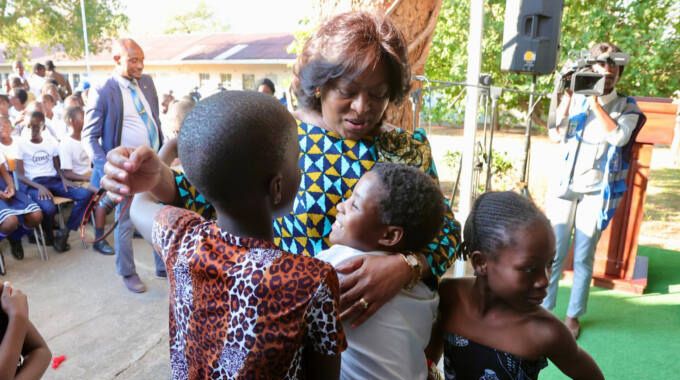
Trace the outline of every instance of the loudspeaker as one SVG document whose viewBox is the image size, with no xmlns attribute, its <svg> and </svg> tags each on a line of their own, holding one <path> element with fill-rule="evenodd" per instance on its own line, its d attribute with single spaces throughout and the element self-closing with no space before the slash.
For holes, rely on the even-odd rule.
<svg viewBox="0 0 680 380">
<path fill-rule="evenodd" d="M 501 66 L 502 71 L 518 72 L 539 75 L 552 73 L 555 69 L 558 55 L 561 23 L 563 6 L 563 0 L 507 0 L 505 17 Z"/>
</svg>

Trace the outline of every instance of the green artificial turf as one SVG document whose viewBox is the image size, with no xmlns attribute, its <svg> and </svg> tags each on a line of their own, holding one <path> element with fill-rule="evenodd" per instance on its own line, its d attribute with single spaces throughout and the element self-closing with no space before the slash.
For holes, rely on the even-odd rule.
<svg viewBox="0 0 680 380">
<path fill-rule="evenodd" d="M 680 252 L 640 246 L 637 255 L 649 257 L 648 287 L 643 295 L 638 295 L 592 287 L 588 307 L 588 312 L 581 318 L 582 332 L 577 343 L 594 358 L 602 370 L 606 379 L 680 379 Z M 556 315 L 563 319 L 568 301 L 570 286 L 562 285 L 559 290 L 557 306 L 555 310 Z M 562 379 L 567 378 L 551 362 L 549 367 L 542 371 L 539 377 L 541 380 Z"/>
</svg>

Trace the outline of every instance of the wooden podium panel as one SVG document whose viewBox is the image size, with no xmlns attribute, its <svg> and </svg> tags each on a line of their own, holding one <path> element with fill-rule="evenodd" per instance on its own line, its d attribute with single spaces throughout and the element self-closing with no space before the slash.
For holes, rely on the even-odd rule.
<svg viewBox="0 0 680 380">
<path fill-rule="evenodd" d="M 648 119 L 637 137 L 632 149 L 631 164 L 626 182 L 628 188 L 609 226 L 602 234 L 596 249 L 593 273 L 593 282 L 596 286 L 642 294 L 647 285 L 647 261 L 637 257 L 639 229 L 643 219 L 647 185 L 649 178 L 653 144 L 668 144 L 672 141 L 677 107 L 667 99 L 649 98 L 636 98 L 640 108 Z M 569 258 L 565 264 L 565 277 L 572 277 L 573 254 Z"/>
</svg>

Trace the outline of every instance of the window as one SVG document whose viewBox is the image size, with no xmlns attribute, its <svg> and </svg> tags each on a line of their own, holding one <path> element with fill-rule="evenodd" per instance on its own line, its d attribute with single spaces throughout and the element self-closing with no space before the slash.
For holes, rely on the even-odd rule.
<svg viewBox="0 0 680 380">
<path fill-rule="evenodd" d="M 74 73 L 73 76 L 72 88 L 75 89 L 79 86 L 80 82 L 80 74 L 78 74 Z"/>
<path fill-rule="evenodd" d="M 231 87 L 232 75 L 229 73 L 221 73 L 220 76 L 220 82 L 223 88 L 228 89 L 232 88 Z"/>
<path fill-rule="evenodd" d="M 255 85 L 255 78 L 254 74 L 242 74 L 242 86 L 243 90 L 256 90 Z"/>
<path fill-rule="evenodd" d="M 199 87 L 204 87 L 210 79 L 210 74 L 208 73 L 199 73 Z"/>
</svg>

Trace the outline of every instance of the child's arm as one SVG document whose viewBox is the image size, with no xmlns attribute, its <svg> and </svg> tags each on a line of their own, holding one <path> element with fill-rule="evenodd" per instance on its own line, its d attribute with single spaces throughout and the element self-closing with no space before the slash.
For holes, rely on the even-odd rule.
<svg viewBox="0 0 680 380">
<path fill-rule="evenodd" d="M 7 328 L 0 344 L 0 379 L 13 379 L 16 373 L 22 349 L 26 335 L 29 323 L 28 318 L 28 305 L 26 296 L 20 291 L 12 288 L 9 282 L 5 282 L 1 292 L 1 304 L 3 311 L 7 314 L 8 320 Z"/>
<path fill-rule="evenodd" d="M 590 355 L 578 346 L 572 334 L 562 322 L 556 320 L 551 322 L 551 337 L 550 337 L 546 356 L 566 375 L 573 379 L 579 379 L 604 380 L 604 377 L 599 367 Z"/>
<path fill-rule="evenodd" d="M 60 160 L 58 155 L 54 155 L 56 156 L 53 156 L 53 165 L 60 178 L 65 191 L 69 191 L 68 190 L 67 186 L 70 185 L 76 187 L 69 180 L 65 178 L 64 174 L 61 168 Z"/>
<path fill-rule="evenodd" d="M 177 138 L 173 138 L 165 142 L 161 148 L 158 154 L 160 160 L 169 167 L 172 163 L 178 156 Z"/>
<path fill-rule="evenodd" d="M 454 296 L 453 290 L 454 280 L 446 279 L 440 283 L 438 292 L 440 297 L 440 301 L 438 310 L 437 319 L 433 325 L 428 345 L 425 350 L 425 354 L 428 361 L 434 362 L 435 364 L 439 362 L 443 353 L 443 349 L 445 329 L 445 325 L 450 315 L 452 300 Z"/>
<path fill-rule="evenodd" d="M 16 163 L 16 167 L 17 173 L 19 180 L 25 184 L 38 190 L 39 191 L 38 196 L 39 200 L 52 199 L 53 197 L 52 193 L 44 186 L 39 184 L 32 181 L 27 177 L 25 175 L 23 164 L 23 160 L 17 159 Z"/>
<path fill-rule="evenodd" d="M 28 321 L 28 328 L 22 351 L 24 358 L 24 363 L 16 375 L 15 380 L 19 380 L 40 379 L 49 365 L 52 355 L 46 343 L 40 334 L 30 321 Z"/>
<path fill-rule="evenodd" d="M 11 199 L 15 193 L 14 182 L 11 176 L 4 165 L 0 163 L 0 175 L 7 185 L 5 189 L 0 193 L 0 199 L 7 200 Z"/>
<path fill-rule="evenodd" d="M 64 178 L 70 181 L 81 182 L 89 182 L 90 180 L 90 176 L 86 175 L 80 175 L 73 172 L 73 170 L 69 169 L 64 169 L 62 170 L 63 176 Z"/>
<path fill-rule="evenodd" d="M 118 202 L 127 196 L 146 191 L 150 191 L 153 196 L 161 202 L 168 204 L 173 204 L 178 200 L 177 187 L 175 180 L 174 173 L 168 166 L 163 164 L 155 153 L 148 147 L 142 146 L 137 148 L 119 147 L 110 151 L 107 156 L 107 163 L 104 170 L 106 174 L 102 179 L 101 184 L 109 193 L 110 198 Z"/>
<path fill-rule="evenodd" d="M 130 209 L 130 217 L 137 230 L 144 238 L 148 242 L 152 243 L 152 233 L 154 222 L 158 213 L 164 206 L 164 205 L 157 203 L 148 192 L 147 192 L 134 195 Z"/>
</svg>

